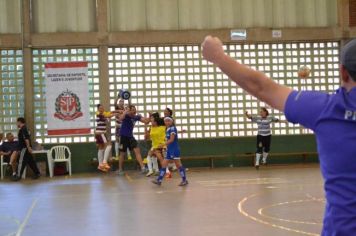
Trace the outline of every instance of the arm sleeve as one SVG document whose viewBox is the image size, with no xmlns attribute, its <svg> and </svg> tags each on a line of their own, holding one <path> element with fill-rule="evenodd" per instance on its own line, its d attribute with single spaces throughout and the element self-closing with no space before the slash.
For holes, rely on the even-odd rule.
<svg viewBox="0 0 356 236">
<path fill-rule="evenodd" d="M 295 124 L 298 123 L 310 129 L 315 130 L 316 123 L 328 101 L 329 95 L 324 93 L 312 91 L 293 91 L 289 96 L 286 103 L 284 111 L 286 117 L 288 121 Z"/>
<path fill-rule="evenodd" d="M 134 118 L 135 121 L 140 121 L 142 119 L 142 115 L 136 115 Z"/>
<path fill-rule="evenodd" d="M 23 128 L 23 135 L 24 139 L 30 140 L 28 139 L 30 139 L 30 135 L 26 127 L 24 130 Z"/>
</svg>

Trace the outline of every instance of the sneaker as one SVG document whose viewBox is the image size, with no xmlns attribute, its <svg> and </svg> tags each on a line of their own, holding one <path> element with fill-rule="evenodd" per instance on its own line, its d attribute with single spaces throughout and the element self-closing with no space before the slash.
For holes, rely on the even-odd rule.
<svg viewBox="0 0 356 236">
<path fill-rule="evenodd" d="M 149 171 L 146 175 L 146 177 L 149 177 L 153 175 L 155 173 L 153 171 Z"/>
<path fill-rule="evenodd" d="M 144 168 L 142 169 L 141 170 L 141 174 L 146 174 L 147 172 L 148 171 Z"/>
<path fill-rule="evenodd" d="M 170 178 L 172 178 L 172 176 L 171 172 L 169 172 L 165 174 L 165 177 L 169 179 Z"/>
<path fill-rule="evenodd" d="M 255 165 L 256 170 L 259 170 L 259 165 Z"/>
<path fill-rule="evenodd" d="M 157 180 L 152 180 L 152 183 L 157 184 L 155 185 L 161 186 L 161 182 Z"/>
<path fill-rule="evenodd" d="M 188 181 L 186 180 L 184 181 L 183 181 L 177 186 L 184 186 L 188 185 Z"/>
<path fill-rule="evenodd" d="M 103 167 L 108 170 L 112 169 L 111 168 L 109 164 L 107 163 L 103 163 Z"/>
<path fill-rule="evenodd" d="M 122 170 L 119 170 L 118 173 L 119 176 L 124 176 L 125 174 L 126 173 Z"/>
<path fill-rule="evenodd" d="M 267 164 L 267 162 L 262 162 L 262 165 L 266 166 Z"/>
<path fill-rule="evenodd" d="M 157 170 L 155 171 L 154 172 L 154 176 L 159 176 L 159 171 Z"/>
<path fill-rule="evenodd" d="M 36 174 L 31 178 L 35 180 L 40 178 L 41 176 L 41 174 Z"/>
<path fill-rule="evenodd" d="M 12 181 L 20 181 L 21 179 L 22 178 L 16 175 L 12 175 L 11 178 Z"/>
<path fill-rule="evenodd" d="M 102 164 L 100 165 L 99 165 L 97 169 L 103 172 L 108 172 L 108 169 L 103 166 L 105 165 Z"/>
</svg>

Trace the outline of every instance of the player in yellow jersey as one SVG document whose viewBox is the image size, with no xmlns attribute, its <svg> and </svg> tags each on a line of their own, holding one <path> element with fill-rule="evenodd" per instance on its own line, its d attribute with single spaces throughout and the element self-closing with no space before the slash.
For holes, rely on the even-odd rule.
<svg viewBox="0 0 356 236">
<path fill-rule="evenodd" d="M 161 162 L 163 159 L 163 155 L 165 140 L 165 136 L 166 128 L 164 124 L 164 122 L 162 118 L 160 118 L 158 113 L 153 113 L 150 117 L 151 126 L 149 131 L 146 136 L 146 139 L 151 139 L 152 143 L 152 147 L 148 154 L 147 159 L 147 164 L 149 172 L 148 172 L 146 176 L 148 177 L 154 174 L 158 174 L 159 170 L 157 158 Z"/>
</svg>

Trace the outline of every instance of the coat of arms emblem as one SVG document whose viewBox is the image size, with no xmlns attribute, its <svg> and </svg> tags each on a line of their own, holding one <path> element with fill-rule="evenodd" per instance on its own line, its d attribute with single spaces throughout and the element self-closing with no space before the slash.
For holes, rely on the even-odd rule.
<svg viewBox="0 0 356 236">
<path fill-rule="evenodd" d="M 83 116 L 83 114 L 81 111 L 81 105 L 79 97 L 74 93 L 70 91 L 67 88 L 67 91 L 63 91 L 56 99 L 55 106 L 55 112 L 54 116 L 59 119 L 66 121 L 74 120 L 78 118 Z"/>
</svg>

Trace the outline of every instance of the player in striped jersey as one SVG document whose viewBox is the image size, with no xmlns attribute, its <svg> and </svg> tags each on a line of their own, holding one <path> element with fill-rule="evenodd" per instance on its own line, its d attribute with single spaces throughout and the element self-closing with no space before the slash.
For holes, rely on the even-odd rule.
<svg viewBox="0 0 356 236">
<path fill-rule="evenodd" d="M 110 118 L 111 118 L 116 114 L 120 112 L 106 112 L 104 111 L 104 107 L 100 104 L 98 104 L 97 107 L 96 118 L 96 122 L 95 137 L 98 150 L 98 163 L 99 161 L 98 169 L 102 171 L 107 172 L 110 168 L 109 163 L 108 165 L 108 160 L 111 154 L 111 150 L 112 146 L 111 144 L 111 140 L 108 134 L 108 126 Z"/>
<path fill-rule="evenodd" d="M 260 168 L 259 167 L 261 156 L 263 157 L 262 159 L 262 163 L 264 166 L 267 162 L 267 160 L 268 154 L 270 150 L 271 138 L 271 123 L 274 122 L 280 122 L 277 118 L 270 116 L 268 110 L 265 108 L 261 108 L 260 112 L 260 116 L 252 116 L 248 114 L 248 112 L 245 113 L 247 118 L 258 125 L 257 146 L 255 165 L 256 169 Z"/>
</svg>

